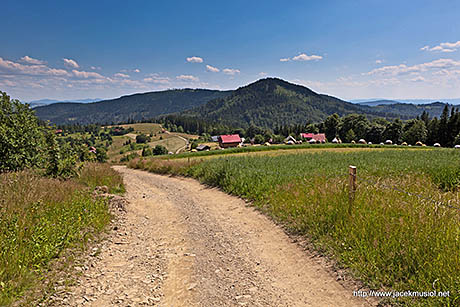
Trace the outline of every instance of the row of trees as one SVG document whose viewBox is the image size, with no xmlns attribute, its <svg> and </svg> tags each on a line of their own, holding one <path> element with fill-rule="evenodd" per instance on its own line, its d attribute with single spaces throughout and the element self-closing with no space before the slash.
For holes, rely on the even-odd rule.
<svg viewBox="0 0 460 307">
<path fill-rule="evenodd" d="M 392 121 L 388 121 L 382 118 L 376 118 L 370 122 L 364 115 L 352 114 L 341 118 L 336 114 L 331 115 L 322 123 L 305 127 L 306 132 L 325 132 L 327 139 L 330 140 L 336 137 L 340 137 L 343 141 L 348 142 L 362 138 L 373 143 L 379 143 L 387 140 L 391 140 L 395 143 L 399 143 L 406 142 L 410 144 L 414 144 L 418 141 L 431 145 L 438 143 L 445 147 L 451 147 L 455 144 L 460 144 L 460 113 L 458 109 L 452 107 L 449 112 L 449 108 L 446 104 L 439 119 L 436 117 L 430 118 L 429 114 L 424 111 L 421 116 L 404 122 L 398 119 Z"/>
<path fill-rule="evenodd" d="M 289 135 L 298 136 L 301 132 L 324 133 L 329 141 L 337 137 L 346 142 L 356 141 L 362 139 L 374 143 L 379 143 L 389 140 L 399 144 L 403 142 L 414 144 L 418 141 L 431 145 L 438 143 L 448 148 L 456 144 L 460 144 L 460 111 L 456 108 L 446 105 L 440 117 L 430 117 L 428 113 L 424 111 L 420 116 L 414 119 L 404 121 L 397 119 L 390 121 L 384 118 L 375 118 L 371 120 L 361 114 L 352 114 L 342 117 L 336 114 L 331 115 L 322 122 L 296 125 L 290 125 L 274 127 L 274 129 L 262 128 L 252 125 L 245 129 L 210 123 L 194 117 L 190 117 L 174 115 L 163 117 L 158 121 L 167 128 L 202 135 L 212 135 L 236 133 L 245 138 L 254 139 L 257 135 L 257 141 L 266 140 L 278 140 Z"/>
</svg>

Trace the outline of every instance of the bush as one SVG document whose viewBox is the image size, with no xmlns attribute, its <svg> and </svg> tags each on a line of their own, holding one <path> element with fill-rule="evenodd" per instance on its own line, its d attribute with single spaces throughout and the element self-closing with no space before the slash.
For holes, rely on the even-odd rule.
<svg viewBox="0 0 460 307">
<path fill-rule="evenodd" d="M 148 136 L 144 134 L 141 134 L 136 136 L 136 143 L 140 144 L 144 144 L 150 142 L 151 138 Z"/>
<path fill-rule="evenodd" d="M 153 155 L 163 155 L 168 154 L 168 150 L 164 146 L 160 145 L 156 145 L 153 150 Z"/>
<path fill-rule="evenodd" d="M 142 151 L 142 155 L 143 157 L 147 156 L 151 156 L 152 155 L 152 151 L 150 147 L 146 146 L 148 147 L 144 147 Z"/>
</svg>

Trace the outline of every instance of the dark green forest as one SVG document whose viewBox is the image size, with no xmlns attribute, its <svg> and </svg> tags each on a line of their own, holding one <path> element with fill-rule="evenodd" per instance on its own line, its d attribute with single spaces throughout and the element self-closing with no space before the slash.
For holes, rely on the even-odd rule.
<svg viewBox="0 0 460 307">
<path fill-rule="evenodd" d="M 398 104 L 379 106 L 370 106 L 353 104 L 331 96 L 318 94 L 303 86 L 297 85 L 275 78 L 266 78 L 233 91 L 191 90 L 192 89 L 162 91 L 126 96 L 116 99 L 87 104 L 69 103 L 61 103 L 35 108 L 36 115 L 43 120 L 49 120 L 55 124 L 108 124 L 129 123 L 151 120 L 160 116 L 171 115 L 181 115 L 194 117 L 223 126 L 247 128 L 253 126 L 272 129 L 281 125 L 296 125 L 308 122 L 320 122 L 335 113 L 341 116 L 352 114 L 362 114 L 371 120 L 377 117 L 392 119 L 399 118 L 403 120 L 411 119 L 421 115 L 424 111 L 433 116 L 440 116 L 445 104 L 437 103 L 426 105 Z"/>
</svg>

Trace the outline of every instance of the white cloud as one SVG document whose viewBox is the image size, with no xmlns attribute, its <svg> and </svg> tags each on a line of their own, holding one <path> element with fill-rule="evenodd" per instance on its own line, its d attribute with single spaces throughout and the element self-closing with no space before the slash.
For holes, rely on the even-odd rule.
<svg viewBox="0 0 460 307">
<path fill-rule="evenodd" d="M 239 74 L 240 72 L 241 71 L 237 69 L 233 69 L 227 68 L 222 70 L 224 74 L 231 75 Z"/>
<path fill-rule="evenodd" d="M 29 64 L 38 65 L 44 65 L 45 63 L 46 62 L 36 59 L 32 58 L 28 56 L 25 56 L 21 58 L 21 61 Z"/>
<path fill-rule="evenodd" d="M 180 76 L 176 76 L 176 79 L 183 81 L 192 82 L 198 82 L 199 80 L 199 78 L 195 76 L 191 75 L 178 75 Z"/>
<path fill-rule="evenodd" d="M 452 59 L 439 59 L 430 62 L 408 66 L 405 64 L 386 66 L 375 69 L 363 74 L 364 75 L 390 75 L 394 76 L 408 74 L 414 72 L 425 72 L 429 70 L 444 69 L 449 69 L 457 67 L 460 67 L 460 61 L 456 61 Z"/>
<path fill-rule="evenodd" d="M 214 73 L 221 71 L 216 67 L 214 67 L 210 65 L 206 65 L 206 70 L 212 72 L 216 72 Z"/>
<path fill-rule="evenodd" d="M 163 84 L 168 84 L 170 83 L 170 79 L 167 77 L 161 77 L 157 74 L 151 74 L 150 77 L 144 78 L 143 81 L 148 83 Z"/>
<path fill-rule="evenodd" d="M 133 71 L 136 73 L 140 73 L 140 69 L 134 69 Z"/>
<path fill-rule="evenodd" d="M 420 49 L 420 50 L 427 51 L 434 51 L 448 53 L 457 51 L 458 48 L 460 48 L 460 39 L 459 41 L 452 43 L 449 42 L 441 43 L 439 45 L 432 47 L 431 47 L 427 45 L 421 48 Z"/>
<path fill-rule="evenodd" d="M 101 67 L 91 66 L 90 68 L 93 70 L 101 70 L 102 68 Z"/>
<path fill-rule="evenodd" d="M 310 56 L 304 53 L 302 53 L 292 58 L 293 61 L 303 61 L 320 60 L 324 58 L 321 56 L 316 55 L 312 55 Z"/>
<path fill-rule="evenodd" d="M 377 64 L 381 64 L 383 61 L 379 59 L 374 62 Z"/>
<path fill-rule="evenodd" d="M 281 62 L 296 61 L 310 61 L 314 60 L 317 61 L 323 59 L 323 57 L 318 55 L 308 55 L 305 53 L 300 53 L 300 54 L 291 58 L 281 58 L 280 60 Z"/>
<path fill-rule="evenodd" d="M 7 60 L 0 57 L 0 74 L 5 73 L 11 74 L 32 75 L 38 75 L 61 76 L 65 76 L 70 75 L 66 70 L 50 68 L 44 65 L 26 65 Z"/>
<path fill-rule="evenodd" d="M 121 73 L 117 73 L 113 76 L 115 77 L 122 78 L 130 78 L 130 76 L 126 74 Z"/>
<path fill-rule="evenodd" d="M 421 76 L 417 76 L 417 77 L 410 79 L 410 81 L 415 82 L 422 82 L 427 80 L 425 78 Z"/>
<path fill-rule="evenodd" d="M 80 78 L 89 79 L 87 78 L 104 79 L 106 78 L 104 77 L 98 73 L 94 72 L 88 72 L 84 71 L 72 70 L 72 74 L 73 73 L 75 77 Z"/>
<path fill-rule="evenodd" d="M 73 68 L 79 68 L 79 66 L 77 62 L 71 59 L 69 59 L 63 58 L 64 64 L 66 67 Z"/>
<path fill-rule="evenodd" d="M 258 74 L 259 77 L 264 77 L 268 75 L 266 72 L 261 72 L 259 73 Z"/>
<path fill-rule="evenodd" d="M 191 57 L 187 57 L 186 60 L 187 62 L 194 63 L 203 63 L 203 59 L 201 57 L 193 56 Z"/>
</svg>

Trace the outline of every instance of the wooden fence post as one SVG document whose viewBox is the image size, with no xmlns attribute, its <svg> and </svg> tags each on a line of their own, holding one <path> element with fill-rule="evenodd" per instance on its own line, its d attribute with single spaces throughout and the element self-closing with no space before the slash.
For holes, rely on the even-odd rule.
<svg viewBox="0 0 460 307">
<path fill-rule="evenodd" d="M 349 165 L 349 206 L 348 210 L 350 215 L 351 214 L 352 206 L 354 201 L 356 188 L 357 170 L 356 166 Z"/>
</svg>

